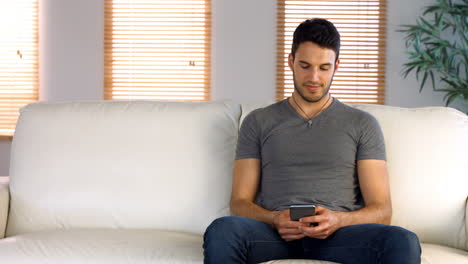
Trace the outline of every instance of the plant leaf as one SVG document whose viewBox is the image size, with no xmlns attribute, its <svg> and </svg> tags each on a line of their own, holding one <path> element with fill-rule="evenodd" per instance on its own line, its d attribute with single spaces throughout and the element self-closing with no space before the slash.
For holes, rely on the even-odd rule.
<svg viewBox="0 0 468 264">
<path fill-rule="evenodd" d="M 446 107 L 450 105 L 452 103 L 458 98 L 459 94 L 455 93 L 450 93 L 446 95 L 449 95 L 446 100 L 446 105 L 445 105 Z"/>
<path fill-rule="evenodd" d="M 441 9 L 441 7 L 436 5 L 431 5 L 433 6 L 430 6 L 426 9 L 425 10 L 423 13 L 423 15 L 425 15 Z"/>
<path fill-rule="evenodd" d="M 435 84 L 434 75 L 433 71 L 429 71 L 432 83 L 433 90 L 435 90 L 436 89 Z"/>
<path fill-rule="evenodd" d="M 403 64 L 402 73 L 406 79 L 413 70 L 419 83 L 419 92 L 426 86 L 429 77 L 434 91 L 444 92 L 447 105 L 452 103 L 457 98 L 462 98 L 464 103 L 468 103 L 468 80 L 467 82 L 468 71 L 468 0 L 436 0 L 435 3 L 424 8 L 422 16 L 417 18 L 414 25 L 402 25 L 399 31 L 403 33 L 407 51 L 408 61 Z M 441 84 L 443 89 L 437 89 Z M 436 85 L 436 80 L 441 83 Z"/>
<path fill-rule="evenodd" d="M 419 92 L 421 93 L 427 78 L 428 74 L 428 72 L 424 72 L 423 78 L 421 82 Z"/>
</svg>

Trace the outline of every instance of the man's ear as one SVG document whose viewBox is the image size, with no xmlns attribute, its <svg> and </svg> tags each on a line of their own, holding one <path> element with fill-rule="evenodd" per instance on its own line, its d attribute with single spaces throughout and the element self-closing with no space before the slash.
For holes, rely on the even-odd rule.
<svg viewBox="0 0 468 264">
<path fill-rule="evenodd" d="M 293 67 L 294 59 L 292 53 L 290 53 L 288 57 L 288 63 L 289 67 L 291 70 L 292 71 L 293 71 Z"/>
<path fill-rule="evenodd" d="M 336 72 L 338 70 L 340 62 L 340 59 L 337 59 L 335 63 L 335 67 L 334 71 Z"/>
</svg>

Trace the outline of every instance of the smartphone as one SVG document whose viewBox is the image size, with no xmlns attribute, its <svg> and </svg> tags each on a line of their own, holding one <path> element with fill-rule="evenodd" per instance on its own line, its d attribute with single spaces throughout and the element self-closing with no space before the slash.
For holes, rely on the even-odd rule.
<svg viewBox="0 0 468 264">
<path fill-rule="evenodd" d="M 291 205 L 289 206 L 290 212 L 290 216 L 291 220 L 296 221 L 298 221 L 300 218 L 308 216 L 314 216 L 315 214 L 315 205 L 309 205 Z"/>
</svg>

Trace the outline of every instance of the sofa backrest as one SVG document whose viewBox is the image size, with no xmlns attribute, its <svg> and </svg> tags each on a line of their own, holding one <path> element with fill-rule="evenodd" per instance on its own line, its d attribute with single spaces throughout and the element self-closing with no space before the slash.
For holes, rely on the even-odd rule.
<svg viewBox="0 0 468 264">
<path fill-rule="evenodd" d="M 26 232 L 62 228 L 152 228 L 202 233 L 207 225 L 217 217 L 228 214 L 233 162 L 239 122 L 252 110 L 268 104 L 239 105 L 230 103 L 210 103 L 118 102 L 35 103 L 22 109 L 12 146 L 10 173 L 11 207 L 7 231 L 8 236 Z M 393 206 L 392 223 L 415 231 L 423 242 L 440 244 L 468 250 L 467 228 L 468 166 L 465 155 L 468 148 L 468 117 L 462 113 L 450 108 L 436 107 L 411 109 L 377 105 L 352 105 L 374 115 L 381 124 L 386 142 Z"/>
<path fill-rule="evenodd" d="M 48 229 L 79 228 L 150 228 L 202 233 L 211 221 L 220 216 L 227 215 L 232 177 L 232 170 L 240 113 L 240 104 L 208 102 L 201 103 L 100 101 L 100 102 L 36 103 L 22 108 L 12 145 L 10 175 L 11 207 L 7 230 L 7 236 L 22 233 Z"/>
<path fill-rule="evenodd" d="M 468 207 L 467 203 L 468 193 L 468 116 L 454 109 L 442 107 L 404 108 L 379 105 L 361 104 L 352 104 L 353 107 L 369 112 L 377 118 L 382 128 L 385 139 L 393 209 L 392 224 L 404 227 L 417 233 L 422 242 L 440 244 L 458 248 L 468 250 Z M 242 106 L 242 112 L 241 121 L 253 110 L 268 104 L 247 104 Z"/>
<path fill-rule="evenodd" d="M 468 143 L 468 116 L 454 109 L 442 107 L 404 108 L 387 106 L 358 104 L 355 107 L 371 113 L 377 118 L 383 130 L 385 139 L 393 207 L 393 213 L 392 224 L 404 227 L 416 232 L 422 242 L 439 244 L 468 250 L 468 233 L 465 217 L 468 194 L 468 163 L 467 159 Z"/>
</svg>

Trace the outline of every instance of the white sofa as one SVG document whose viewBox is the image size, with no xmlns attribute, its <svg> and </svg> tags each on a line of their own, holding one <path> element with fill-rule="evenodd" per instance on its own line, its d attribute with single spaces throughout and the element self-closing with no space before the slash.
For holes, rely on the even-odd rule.
<svg viewBox="0 0 468 264">
<path fill-rule="evenodd" d="M 0 264 L 19 264 L 110 263 L 114 264 L 145 263 L 203 263 L 202 234 L 211 221 L 228 213 L 232 169 L 239 124 L 248 112 L 261 105 L 244 105 L 228 102 L 178 103 L 139 101 L 130 102 L 101 101 L 97 102 L 36 103 L 23 108 L 12 144 L 9 183 L 6 177 L 0 178 Z M 422 257 L 425 264 L 448 263 L 468 263 L 468 203 L 468 120 L 466 115 L 453 109 L 438 107 L 412 109 L 372 105 L 353 105 L 373 114 L 381 122 L 386 142 L 394 213 L 392 223 L 416 232 L 422 242 L 423 253 Z M 293 260 L 269 261 L 269 263 L 322 263 L 318 261 Z"/>
</svg>

